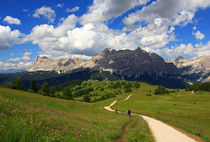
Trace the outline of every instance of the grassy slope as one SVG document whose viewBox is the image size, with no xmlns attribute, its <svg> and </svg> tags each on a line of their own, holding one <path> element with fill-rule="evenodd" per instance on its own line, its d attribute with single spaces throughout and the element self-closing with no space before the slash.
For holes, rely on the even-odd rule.
<svg viewBox="0 0 210 142">
<path fill-rule="evenodd" d="M 147 115 L 162 120 L 187 131 L 198 136 L 199 136 L 207 141 L 210 141 L 210 92 L 196 92 L 196 95 L 192 95 L 192 93 L 188 91 L 181 90 L 177 93 L 172 93 L 169 95 L 157 96 L 159 95 L 153 95 L 150 97 L 145 95 L 151 90 L 153 90 L 157 87 L 143 83 L 141 83 L 141 88 L 137 90 L 131 98 L 127 101 L 123 101 L 119 102 L 116 106 L 120 109 L 125 111 L 129 108 L 134 112 Z"/>
<path fill-rule="evenodd" d="M 97 141 L 112 141 L 121 135 L 121 128 L 128 120 L 127 116 L 120 114 L 116 115 L 116 114 L 105 111 L 102 107 L 112 102 L 115 98 L 114 98 L 96 103 L 85 103 L 59 99 L 53 98 L 48 97 L 10 89 L 0 88 L 0 137 L 1 141 L 23 141 L 21 142 L 30 141 L 75 141 L 88 141 L 92 142 Z M 142 135 L 143 141 L 152 140 L 152 138 L 147 126 L 142 119 L 136 117 L 134 122 L 139 121 L 138 126 L 130 130 L 129 131 L 129 135 L 133 135 L 133 137 L 138 137 L 137 130 Z M 126 95 L 121 95 L 119 99 L 125 96 Z"/>
</svg>

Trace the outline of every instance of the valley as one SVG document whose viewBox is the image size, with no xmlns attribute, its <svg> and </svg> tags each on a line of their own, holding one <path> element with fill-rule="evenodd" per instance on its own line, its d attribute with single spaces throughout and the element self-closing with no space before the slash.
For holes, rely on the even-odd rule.
<svg viewBox="0 0 210 142">
<path fill-rule="evenodd" d="M 155 95 L 154 92 L 157 86 L 147 84 L 140 81 L 139 88 L 133 89 L 129 92 L 122 91 L 121 93 L 113 97 L 91 103 L 81 102 L 80 99 L 70 100 L 55 98 L 38 94 L 29 93 L 24 91 L 13 90 L 5 88 L 0 88 L 0 101 L 1 117 L 0 138 L 4 141 L 32 141 L 37 138 L 40 141 L 92 141 L 114 141 L 120 138 L 124 137 L 124 140 L 129 142 L 136 141 L 153 142 L 154 140 L 147 123 L 140 116 L 132 116 L 130 120 L 125 114 L 118 113 L 117 114 L 106 111 L 104 107 L 116 100 L 119 101 L 111 108 L 116 109 L 124 113 L 129 109 L 134 113 L 149 116 L 155 118 L 187 132 L 200 138 L 208 142 L 210 138 L 209 128 L 210 124 L 209 111 L 209 103 L 210 97 L 209 92 L 201 91 L 197 91 L 193 95 L 191 91 L 186 91 L 181 89 L 176 92 L 169 88 L 169 94 Z M 118 83 L 110 81 L 105 82 L 95 81 L 97 82 L 92 81 L 88 86 L 96 87 L 105 83 L 110 85 Z M 122 127 L 129 122 L 129 124 L 126 128 L 126 131 L 123 137 Z M 110 90 L 104 86 L 105 91 Z M 84 82 L 85 85 L 91 82 Z M 146 95 L 150 92 L 151 96 Z M 121 83 L 117 85 L 121 87 Z M 42 135 L 42 137 L 37 136 Z"/>
</svg>

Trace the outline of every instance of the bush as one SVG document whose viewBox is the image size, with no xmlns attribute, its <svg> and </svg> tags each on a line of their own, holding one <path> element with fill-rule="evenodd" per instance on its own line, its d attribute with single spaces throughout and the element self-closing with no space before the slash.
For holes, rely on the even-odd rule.
<svg viewBox="0 0 210 142">
<path fill-rule="evenodd" d="M 92 90 L 93 92 L 93 88 L 91 87 L 89 88 L 85 88 L 75 91 L 74 94 L 75 97 L 84 96 L 82 95 L 89 94 Z"/>
<path fill-rule="evenodd" d="M 210 93 L 210 82 L 206 82 L 204 83 L 200 83 L 194 84 L 184 89 L 187 91 L 194 91 L 192 90 L 196 91 L 200 90 L 205 91 L 209 91 Z"/>
<path fill-rule="evenodd" d="M 51 87 L 49 90 L 49 95 L 54 97 L 56 92 L 56 87 Z"/>
<path fill-rule="evenodd" d="M 23 85 L 20 78 L 17 78 L 15 85 L 15 89 L 22 90 L 23 89 Z"/>
<path fill-rule="evenodd" d="M 158 86 L 155 90 L 154 94 L 159 95 L 164 94 L 168 94 L 168 90 L 163 86 Z"/>
<path fill-rule="evenodd" d="M 49 94 L 49 89 L 47 81 L 46 83 L 45 81 L 42 85 L 42 86 L 39 92 L 40 94 L 48 96 Z"/>
<path fill-rule="evenodd" d="M 126 93 L 133 91 L 129 88 L 125 88 L 125 93 Z"/>
<path fill-rule="evenodd" d="M 139 82 L 136 82 L 134 85 L 135 88 L 139 88 L 140 86 Z"/>
<path fill-rule="evenodd" d="M 68 98 L 66 99 L 71 99 L 72 100 L 73 99 L 73 95 L 69 87 L 65 87 L 63 93 L 64 97 Z"/>
<path fill-rule="evenodd" d="M 83 98 L 84 101 L 86 102 L 90 102 L 91 100 L 89 95 L 85 95 Z"/>
<path fill-rule="evenodd" d="M 16 89 L 16 87 L 15 83 L 7 83 L 9 84 L 5 84 L 4 87 L 12 89 Z"/>
<path fill-rule="evenodd" d="M 35 80 L 33 79 L 31 82 L 30 90 L 31 90 L 36 93 L 37 91 L 38 93 L 38 88 Z"/>
</svg>

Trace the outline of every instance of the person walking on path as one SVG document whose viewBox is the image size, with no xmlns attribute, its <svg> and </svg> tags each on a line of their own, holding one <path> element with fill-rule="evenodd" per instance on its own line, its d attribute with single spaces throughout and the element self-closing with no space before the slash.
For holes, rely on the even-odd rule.
<svg viewBox="0 0 210 142">
<path fill-rule="evenodd" d="M 115 109 L 116 115 L 118 113 L 118 109 L 116 107 Z"/>
<path fill-rule="evenodd" d="M 130 118 L 131 116 L 131 112 L 128 108 L 127 113 L 127 114 Z"/>
</svg>

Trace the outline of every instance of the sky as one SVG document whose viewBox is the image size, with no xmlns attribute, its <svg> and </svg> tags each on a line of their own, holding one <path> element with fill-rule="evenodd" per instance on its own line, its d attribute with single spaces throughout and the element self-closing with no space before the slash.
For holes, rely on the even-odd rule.
<svg viewBox="0 0 210 142">
<path fill-rule="evenodd" d="M 78 57 L 88 61 L 92 56 L 96 56 L 106 48 L 111 48 L 117 50 L 129 49 L 134 50 L 139 47 L 149 52 L 154 52 L 160 55 L 165 59 L 174 58 L 181 56 L 188 58 L 196 58 L 202 56 L 210 55 L 210 0 L 29 0 L 0 0 L 0 70 L 19 69 L 25 69 L 32 65 L 36 60 L 37 56 L 45 56 L 52 59 L 69 58 L 74 58 Z"/>
</svg>

